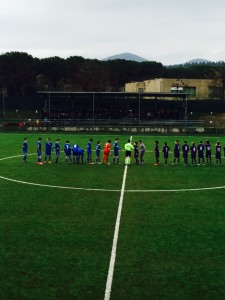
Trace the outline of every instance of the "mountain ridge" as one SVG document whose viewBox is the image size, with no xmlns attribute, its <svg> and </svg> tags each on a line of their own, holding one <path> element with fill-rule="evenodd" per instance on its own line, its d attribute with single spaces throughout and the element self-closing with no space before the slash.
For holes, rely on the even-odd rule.
<svg viewBox="0 0 225 300">
<path fill-rule="evenodd" d="M 146 62 L 150 60 L 147 59 L 142 57 L 135 54 L 129 53 L 121 53 L 119 54 L 113 55 L 105 58 L 103 59 L 102 60 L 102 61 L 115 60 L 119 59 L 124 60 L 131 61 L 142 62 Z"/>
</svg>

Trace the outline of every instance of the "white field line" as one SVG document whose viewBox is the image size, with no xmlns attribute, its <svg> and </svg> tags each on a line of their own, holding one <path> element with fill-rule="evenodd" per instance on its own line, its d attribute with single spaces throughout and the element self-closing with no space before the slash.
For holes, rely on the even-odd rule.
<svg viewBox="0 0 225 300">
<path fill-rule="evenodd" d="M 108 273 L 106 285 L 104 300 L 108 300 L 110 299 L 112 284 L 114 272 L 115 262 L 116 257 L 117 245 L 118 240 L 120 223 L 122 210 L 125 188 L 127 173 L 128 166 L 126 164 L 125 166 L 123 178 L 121 191 L 119 205 L 118 209 L 116 222 L 115 226 L 113 242 L 112 247 L 111 255 Z M 130 138 L 131 142 L 132 140 L 132 135 Z"/>
</svg>

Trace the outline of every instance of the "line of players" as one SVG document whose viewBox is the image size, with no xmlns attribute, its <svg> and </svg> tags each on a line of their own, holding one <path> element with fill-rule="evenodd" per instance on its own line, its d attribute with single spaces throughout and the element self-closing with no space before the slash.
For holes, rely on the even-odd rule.
<svg viewBox="0 0 225 300">
<path fill-rule="evenodd" d="M 205 163 L 205 157 L 207 165 L 210 165 L 212 161 L 212 147 L 209 141 L 210 140 L 206 140 L 204 144 L 201 140 L 197 146 L 196 146 L 194 142 L 193 141 L 190 147 L 189 146 L 186 140 L 180 148 L 179 141 L 177 140 L 176 139 L 173 151 L 174 157 L 172 165 L 173 164 L 180 164 L 180 151 L 182 151 L 184 164 L 186 167 L 188 164 L 188 155 L 190 152 L 191 161 L 191 165 L 196 165 L 198 161 L 198 165 L 204 165 Z M 216 164 L 217 166 L 222 164 L 221 159 L 221 150 L 222 148 L 219 141 L 218 141 L 215 146 L 215 154 Z M 167 144 L 167 142 L 165 142 L 163 147 L 162 150 L 164 159 L 164 163 L 165 167 L 168 163 L 168 160 L 170 148 Z M 159 142 L 155 140 L 154 154 L 155 152 L 155 161 L 154 165 L 160 165 L 159 158 L 160 154 L 159 153 Z M 224 157 L 225 155 L 225 147 L 223 148 L 224 152 Z"/>
<path fill-rule="evenodd" d="M 55 153 L 55 163 L 59 163 L 60 151 L 60 139 L 57 139 L 55 144 L 53 145 L 50 138 L 47 138 L 43 148 L 42 143 L 42 138 L 39 138 L 37 142 L 37 164 L 42 164 L 51 163 L 52 156 L 53 150 Z M 131 161 L 131 151 L 134 150 L 134 156 L 136 164 L 144 164 L 144 155 L 146 148 L 142 141 L 136 142 L 132 145 L 129 139 L 124 147 L 125 153 L 125 164 L 130 165 Z M 65 154 L 65 158 L 66 162 L 71 163 L 84 164 L 84 149 L 77 144 L 71 146 L 68 140 L 67 140 L 63 148 Z M 95 163 L 100 164 L 105 164 L 110 165 L 109 160 L 109 156 L 111 153 L 111 140 L 107 140 L 104 145 L 103 152 L 103 157 L 101 160 L 101 141 L 97 141 L 96 150 L 95 149 L 96 156 Z M 119 138 L 116 138 L 113 144 L 113 162 L 119 164 L 120 164 L 119 156 L 119 152 L 122 150 L 119 146 Z M 87 144 L 87 164 L 94 164 L 92 157 L 92 145 L 94 139 L 90 138 Z M 22 162 L 25 163 L 27 162 L 28 148 L 28 139 L 24 137 L 23 148 L 23 157 Z M 44 160 L 42 160 L 42 149 L 46 149 L 45 150 Z M 138 142 L 140 145 L 140 150 L 139 152 Z"/>
<path fill-rule="evenodd" d="M 188 165 L 188 157 L 189 151 L 191 156 L 191 164 L 193 165 L 197 164 L 197 157 L 198 159 L 198 165 L 206 163 L 204 157 L 206 154 L 206 160 L 207 164 L 211 164 L 211 144 L 207 139 L 204 145 L 202 141 L 196 146 L 194 142 L 189 146 L 186 140 L 181 148 L 178 141 L 176 139 L 173 151 L 174 157 L 173 164 L 180 164 L 180 150 L 183 154 L 184 165 Z M 42 161 L 42 138 L 39 138 L 37 144 L 37 164 L 51 163 L 52 153 L 55 150 L 55 163 L 59 163 L 60 151 L 60 139 L 57 139 L 54 145 L 48 137 L 44 145 L 45 152 L 44 161 Z M 129 139 L 124 147 L 125 153 L 125 164 L 130 165 L 131 151 L 134 151 L 135 164 L 143 164 L 146 147 L 142 141 L 136 142 L 132 145 Z M 73 163 L 84 163 L 84 149 L 80 148 L 78 144 L 71 146 L 68 140 L 67 140 L 63 147 L 66 162 Z M 107 140 L 104 145 L 102 161 L 101 158 L 101 142 L 97 140 L 96 151 L 96 156 L 95 163 L 102 164 L 109 164 L 109 157 L 111 149 L 111 140 Z M 119 157 L 119 152 L 122 150 L 119 146 L 119 138 L 116 138 L 113 144 L 113 162 L 120 164 Z M 87 164 L 94 164 L 92 157 L 92 146 L 93 140 L 91 137 L 87 144 Z M 221 147 L 220 142 L 216 142 L 215 149 L 216 165 L 221 164 Z M 164 160 L 164 165 L 168 165 L 168 160 L 170 148 L 165 141 L 162 151 Z M 154 153 L 155 155 L 155 165 L 160 165 L 159 158 L 160 154 L 159 145 L 159 141 L 155 141 Z M 28 139 L 25 137 L 23 144 L 23 150 L 24 156 L 22 162 L 27 162 L 28 144 Z M 223 147 L 225 157 L 225 146 L 224 149 Z"/>
</svg>

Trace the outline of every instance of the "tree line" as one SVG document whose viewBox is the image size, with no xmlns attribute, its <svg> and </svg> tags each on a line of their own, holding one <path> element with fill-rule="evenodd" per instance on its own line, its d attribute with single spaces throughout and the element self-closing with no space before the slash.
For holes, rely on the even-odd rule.
<svg viewBox="0 0 225 300">
<path fill-rule="evenodd" d="M 140 62 L 121 60 L 116 60 L 102 61 L 95 59 L 88 59 L 78 56 L 72 56 L 65 59 L 58 57 L 52 57 L 40 59 L 23 52 L 8 52 L 0 55 L 0 88 L 9 96 L 29 96 L 39 91 L 82 91 L 86 92 L 91 91 L 106 91 L 108 92 L 123 91 L 125 83 L 134 81 L 141 81 L 156 78 L 161 78 L 214 79 L 216 85 L 220 87 L 224 96 L 225 78 L 225 62 L 216 63 L 183 65 L 164 66 L 159 62 L 152 61 L 146 62 Z"/>
</svg>

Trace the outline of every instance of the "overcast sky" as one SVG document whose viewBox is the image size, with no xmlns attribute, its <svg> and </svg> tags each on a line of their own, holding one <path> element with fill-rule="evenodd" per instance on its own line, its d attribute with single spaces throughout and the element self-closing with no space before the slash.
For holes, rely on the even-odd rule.
<svg viewBox="0 0 225 300">
<path fill-rule="evenodd" d="M 11 51 L 27 52 L 33 56 L 41 58 L 55 56 L 65 58 L 78 55 L 87 58 L 94 58 L 101 59 L 113 55 L 128 52 L 141 56 L 149 60 L 161 62 L 165 65 L 185 62 L 195 58 L 202 58 L 214 61 L 225 60 L 225 0 L 191 0 L 187 1 L 175 0 L 71 0 L 0 0 L 0 54 Z"/>
</svg>

